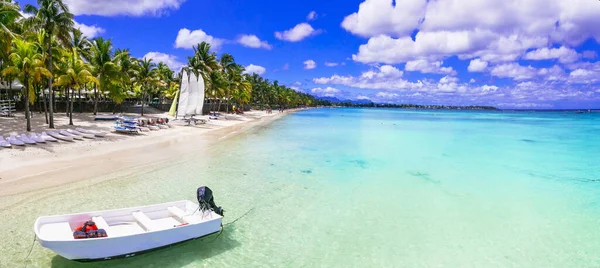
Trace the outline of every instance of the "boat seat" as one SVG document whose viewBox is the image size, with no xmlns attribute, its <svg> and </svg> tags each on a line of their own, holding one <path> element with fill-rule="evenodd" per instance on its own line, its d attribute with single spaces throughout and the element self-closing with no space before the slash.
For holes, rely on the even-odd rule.
<svg viewBox="0 0 600 268">
<path fill-rule="evenodd" d="M 92 220 L 96 225 L 99 229 L 103 229 L 106 231 L 107 235 L 111 235 L 109 233 L 109 226 L 105 220 L 100 216 L 95 216 L 97 217 L 92 217 Z"/>
<path fill-rule="evenodd" d="M 177 207 L 173 206 L 169 207 L 168 206 L 168 210 L 172 215 L 172 216 L 176 218 L 183 223 L 187 223 L 187 221 L 183 218 L 186 216 L 185 212 Z"/>
<path fill-rule="evenodd" d="M 137 220 L 139 224 L 143 226 L 146 231 L 152 231 L 157 230 L 157 229 L 151 219 L 141 211 L 137 211 L 139 212 L 134 212 L 132 213 L 133 217 Z"/>
</svg>

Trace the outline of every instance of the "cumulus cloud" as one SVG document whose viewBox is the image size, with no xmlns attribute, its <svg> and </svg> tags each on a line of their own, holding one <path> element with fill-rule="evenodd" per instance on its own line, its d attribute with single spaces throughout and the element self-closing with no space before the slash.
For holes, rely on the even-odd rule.
<svg viewBox="0 0 600 268">
<path fill-rule="evenodd" d="M 313 88 L 311 91 L 311 93 L 317 96 L 328 97 L 334 97 L 336 94 L 341 92 L 340 90 L 332 87 L 327 87 L 325 88 Z"/>
<path fill-rule="evenodd" d="M 318 18 L 318 13 L 317 15 L 316 11 L 312 11 L 307 15 L 307 19 L 308 21 L 315 20 Z"/>
<path fill-rule="evenodd" d="M 471 60 L 469 65 L 468 67 L 468 71 L 471 72 L 482 72 L 486 70 L 488 66 L 488 62 L 484 61 L 480 59 L 473 59 L 475 60 Z"/>
<path fill-rule="evenodd" d="M 367 43 L 359 47 L 358 53 L 352 56 L 355 61 L 366 63 L 380 63 L 393 64 L 422 59 L 431 61 L 456 56 L 463 60 L 478 58 L 484 61 L 497 63 L 515 61 L 529 51 L 546 48 L 551 44 L 559 44 L 566 48 L 556 51 L 548 50 L 549 57 L 558 59 L 562 62 L 572 61 L 574 56 L 566 47 L 575 47 L 591 37 L 600 42 L 600 28 L 589 26 L 600 24 L 600 18 L 600 5 L 593 1 L 581 0 L 564 1 L 560 0 L 531 0 L 527 1 L 505 0 L 471 1 L 467 2 L 458 0 L 430 1 L 424 0 L 366 0 L 358 6 L 358 11 L 347 16 L 342 23 L 343 28 L 356 35 L 370 38 Z M 419 31 L 414 38 L 410 37 L 415 31 Z M 553 53 L 566 53 L 553 57 Z M 539 57 L 546 52 L 541 50 Z"/>
<path fill-rule="evenodd" d="M 89 15 L 112 16 L 122 15 L 129 16 L 145 16 L 143 15 L 159 16 L 173 10 L 177 10 L 185 0 L 105 0 L 101 1 L 95 0 L 65 0 L 64 3 L 67 4 L 71 12 L 76 15 Z"/>
<path fill-rule="evenodd" d="M 261 41 L 256 35 L 242 35 L 238 38 L 237 42 L 243 45 L 244 46 L 254 48 L 261 48 L 269 50 L 273 47 L 265 41 Z"/>
<path fill-rule="evenodd" d="M 195 46 L 204 41 L 210 44 L 213 49 L 217 49 L 223 44 L 225 40 L 213 37 L 214 36 L 209 35 L 200 29 L 192 31 L 186 28 L 182 28 L 178 33 L 175 43 L 175 48 L 180 48 L 191 49 Z"/>
<path fill-rule="evenodd" d="M 104 33 L 105 31 L 106 30 L 102 28 L 95 25 L 91 25 L 91 26 L 76 22 L 74 22 L 74 28 L 80 30 L 84 36 L 86 36 L 89 38 L 94 38 Z"/>
<path fill-rule="evenodd" d="M 528 52 L 524 57 L 524 59 L 531 60 L 545 60 L 558 59 L 562 63 L 571 63 L 577 61 L 579 58 L 579 54 L 574 50 L 563 46 L 559 48 L 542 48 L 532 51 Z"/>
<path fill-rule="evenodd" d="M 185 64 L 179 61 L 178 60 L 176 56 L 158 52 L 149 52 L 143 57 L 146 58 L 151 59 L 156 63 L 162 62 L 166 64 L 171 69 L 175 71 L 179 71 L 184 65 Z"/>
<path fill-rule="evenodd" d="M 301 23 L 288 30 L 281 32 L 275 32 L 275 37 L 280 40 L 292 42 L 297 42 L 302 40 L 310 36 L 319 34 L 322 31 L 318 30 L 315 30 L 310 24 L 306 23 Z"/>
<path fill-rule="evenodd" d="M 304 69 L 308 70 L 316 68 L 316 62 L 312 60 L 307 60 L 303 62 L 304 66 Z"/>
<path fill-rule="evenodd" d="M 456 75 L 456 71 L 451 67 L 442 67 L 444 61 L 435 61 L 431 62 L 426 60 L 416 60 L 414 61 L 410 61 L 406 63 L 405 70 L 408 71 L 417 71 L 422 73 L 445 74 L 449 74 Z"/>
<path fill-rule="evenodd" d="M 395 93 L 385 92 L 379 92 L 375 94 L 377 95 L 376 96 L 381 98 L 390 99 L 397 98 L 399 95 Z"/>
<path fill-rule="evenodd" d="M 595 59 L 598 55 L 596 51 L 593 51 L 587 50 L 582 52 L 582 57 L 588 59 Z"/>
<path fill-rule="evenodd" d="M 251 64 L 247 66 L 246 65 L 244 73 L 247 74 L 255 74 L 262 75 L 266 72 L 266 68 L 263 67 L 258 65 Z"/>
<path fill-rule="evenodd" d="M 503 64 L 495 66 L 491 69 L 491 75 L 503 78 L 512 78 L 515 80 L 522 80 L 531 79 L 537 76 L 538 72 L 534 67 L 528 66 L 522 66 L 517 63 L 511 63 L 507 64 Z"/>
</svg>

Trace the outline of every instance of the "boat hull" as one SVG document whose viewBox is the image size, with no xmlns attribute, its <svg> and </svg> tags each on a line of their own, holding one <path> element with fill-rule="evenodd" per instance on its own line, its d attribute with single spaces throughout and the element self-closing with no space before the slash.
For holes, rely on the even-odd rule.
<svg viewBox="0 0 600 268">
<path fill-rule="evenodd" d="M 192 222 L 186 225 L 153 231 L 147 231 L 118 236 L 112 235 L 111 229 L 123 215 L 142 210 L 150 215 L 161 209 L 173 206 L 186 207 L 185 211 L 193 211 L 197 205 L 189 201 L 174 202 L 135 208 L 59 216 L 41 217 L 36 221 L 34 228 L 38 240 L 41 245 L 53 251 L 57 254 L 67 259 L 77 261 L 86 262 L 107 260 L 132 257 L 144 253 L 156 250 L 203 237 L 221 231 L 222 217 L 213 213 L 214 217 L 208 218 L 199 222 Z M 108 237 L 83 239 L 52 239 L 52 234 L 44 235 L 44 225 L 65 221 L 72 223 L 96 216 L 116 219 L 109 222 Z"/>
</svg>

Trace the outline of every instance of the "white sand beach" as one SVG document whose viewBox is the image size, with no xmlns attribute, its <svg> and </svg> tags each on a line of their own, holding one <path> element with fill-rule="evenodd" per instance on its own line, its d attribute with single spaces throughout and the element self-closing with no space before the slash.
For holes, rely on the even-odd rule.
<svg viewBox="0 0 600 268">
<path fill-rule="evenodd" d="M 265 124 L 286 114 L 276 112 L 269 114 L 263 111 L 250 111 L 242 115 L 224 114 L 217 120 L 210 120 L 205 124 L 186 126 L 165 114 L 152 114 L 146 117 L 155 118 L 169 117 L 172 128 L 156 131 L 146 132 L 136 135 L 129 135 L 112 132 L 114 121 L 94 121 L 93 114 L 73 114 L 74 126 L 68 126 L 68 119 L 63 113 L 55 114 L 55 125 L 57 129 L 78 128 L 103 131 L 109 133 L 106 137 L 72 142 L 49 142 L 42 144 L 23 146 L 10 149 L 0 149 L 0 196 L 13 195 L 84 180 L 129 168 L 140 168 L 174 158 L 181 155 L 199 151 L 211 144 L 235 135 L 258 125 Z M 18 114 L 11 118 L 0 118 L 0 136 L 24 133 L 25 124 L 24 115 Z M 39 132 L 47 130 L 43 114 L 34 113 L 32 120 L 32 131 Z M 208 115 L 197 118 L 208 119 Z M 125 114 L 129 116 L 140 116 L 135 114 Z"/>
</svg>

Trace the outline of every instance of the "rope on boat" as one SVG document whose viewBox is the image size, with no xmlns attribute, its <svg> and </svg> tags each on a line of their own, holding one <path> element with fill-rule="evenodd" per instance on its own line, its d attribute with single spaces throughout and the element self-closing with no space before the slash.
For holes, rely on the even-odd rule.
<svg viewBox="0 0 600 268">
<path fill-rule="evenodd" d="M 30 255 L 32 252 L 33 248 L 35 245 L 36 239 L 37 241 L 37 237 L 38 236 L 34 235 L 34 239 L 33 241 L 30 249 L 29 252 L 24 260 L 25 264 L 25 268 L 28 266 L 27 260 L 28 260 Z"/>
</svg>

